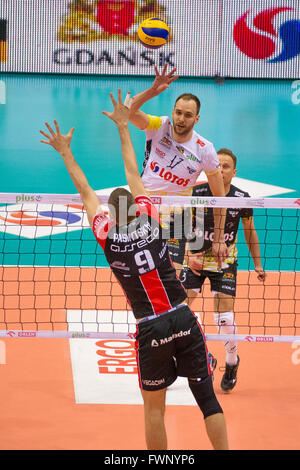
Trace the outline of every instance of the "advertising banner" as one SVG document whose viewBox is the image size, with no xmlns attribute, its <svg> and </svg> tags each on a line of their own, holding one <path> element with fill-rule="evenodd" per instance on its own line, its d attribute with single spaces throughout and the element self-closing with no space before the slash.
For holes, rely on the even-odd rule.
<svg viewBox="0 0 300 470">
<path fill-rule="evenodd" d="M 183 0 L 179 2 L 172 0 L 42 0 L 34 2 L 30 0 L 9 0 L 2 4 L 0 18 L 0 40 L 6 47 L 6 55 L 0 45 L 2 61 L 0 65 L 2 71 L 12 71 L 32 73 L 89 74 L 153 75 L 153 64 L 163 65 L 166 61 L 172 66 L 176 66 L 181 76 L 214 76 L 217 70 L 219 51 L 219 0 L 202 1 L 194 0 Z M 138 39 L 137 32 L 139 24 L 148 17 L 156 17 L 165 21 L 170 26 L 170 36 L 167 45 L 158 50 L 148 49 L 142 46 Z"/>
<path fill-rule="evenodd" d="M 190 77 L 212 77 L 216 76 L 246 78 L 281 78 L 298 79 L 300 74 L 300 0 L 118 0 L 7 0 L 0 3 L 0 72 L 115 75 L 152 75 L 154 63 L 160 66 L 167 62 L 172 66 L 176 66 L 180 75 Z M 159 50 L 143 48 L 137 37 L 138 28 L 143 19 L 154 17 L 164 20 L 170 28 L 169 42 Z"/>
<path fill-rule="evenodd" d="M 254 78 L 299 78 L 300 72 L 300 0 L 234 0 L 224 0 L 222 12 L 222 27 L 220 67 L 220 76 Z"/>
</svg>

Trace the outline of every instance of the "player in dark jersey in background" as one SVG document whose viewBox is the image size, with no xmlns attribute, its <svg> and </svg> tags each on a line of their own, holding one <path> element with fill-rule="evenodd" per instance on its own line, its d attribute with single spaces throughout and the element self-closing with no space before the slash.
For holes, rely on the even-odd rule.
<svg viewBox="0 0 300 470">
<path fill-rule="evenodd" d="M 164 418 L 166 389 L 180 376 L 187 377 L 189 386 L 204 416 L 207 433 L 214 449 L 228 449 L 226 426 L 222 409 L 214 393 L 212 382 L 212 373 L 208 360 L 205 338 L 196 318 L 187 305 L 182 302 L 186 299 L 186 292 L 176 275 L 176 271 L 170 260 L 167 243 L 163 238 L 158 214 L 146 192 L 138 171 L 138 167 L 128 128 L 129 110 L 129 99 L 123 106 L 120 89 L 117 104 L 111 93 L 114 112 L 102 112 L 115 122 L 119 131 L 127 181 L 131 192 L 121 188 L 114 190 L 109 197 L 110 216 L 106 215 L 100 205 L 97 195 L 89 185 L 85 176 L 73 157 L 70 146 L 74 128 L 65 136 L 61 134 L 57 122 L 54 121 L 56 132 L 46 123 L 49 134 L 40 131 L 48 140 L 41 141 L 50 145 L 60 153 L 87 212 L 90 225 L 98 242 L 102 247 L 112 270 L 121 284 L 130 304 L 137 322 L 136 345 L 139 382 L 144 402 L 146 439 L 148 449 L 167 449 L 167 439 Z"/>
<path fill-rule="evenodd" d="M 192 257 L 188 262 L 188 266 L 184 266 L 180 278 L 186 288 L 196 292 L 200 292 L 206 278 L 210 279 L 211 289 L 214 295 L 214 320 L 220 334 L 231 335 L 236 334 L 236 325 L 234 319 L 234 302 L 236 294 L 237 260 L 237 235 L 240 218 L 242 221 L 245 238 L 254 264 L 258 279 L 264 281 L 265 273 L 261 265 L 261 260 L 259 242 L 253 219 L 253 208 L 227 209 L 224 233 L 224 238 L 228 248 L 229 255 L 222 264 L 222 269 L 219 269 L 211 250 L 214 231 L 214 222 L 212 208 L 204 208 L 193 212 L 193 228 L 195 236 L 190 241 L 190 254 L 198 253 L 198 258 Z M 226 197 L 250 197 L 249 194 L 231 184 L 232 179 L 236 174 L 236 156 L 228 149 L 222 149 L 218 152 L 225 189 Z M 221 383 L 221 388 L 228 392 L 232 390 L 236 384 L 238 367 L 240 359 L 237 353 L 237 342 L 228 340 L 225 344 L 226 354 L 226 362 L 225 371 Z M 197 185 L 193 191 L 193 195 L 199 197 L 212 197 L 208 183 Z M 192 307 L 193 300 L 189 303 Z"/>
</svg>

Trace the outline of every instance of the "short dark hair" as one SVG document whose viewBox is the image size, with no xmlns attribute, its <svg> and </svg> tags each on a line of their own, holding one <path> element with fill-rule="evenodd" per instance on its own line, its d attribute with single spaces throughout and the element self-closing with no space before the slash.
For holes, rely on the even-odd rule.
<svg viewBox="0 0 300 470">
<path fill-rule="evenodd" d="M 183 93 L 176 99 L 175 104 L 181 99 L 186 100 L 193 100 L 196 104 L 197 112 L 196 114 L 198 115 L 200 111 L 201 104 L 200 101 L 197 96 L 194 95 L 190 93 Z"/>
<path fill-rule="evenodd" d="M 230 156 L 232 158 L 234 165 L 234 169 L 236 168 L 237 160 L 237 158 L 235 154 L 229 149 L 225 148 L 221 148 L 221 149 L 217 151 L 218 156 L 219 155 L 222 154 Z"/>
<path fill-rule="evenodd" d="M 135 217 L 133 208 L 135 207 L 135 202 L 133 197 L 131 193 L 125 188 L 119 187 L 112 191 L 109 197 L 108 205 L 112 214 L 116 221 L 118 226 L 121 221 L 121 225 L 128 223 L 134 219 Z"/>
</svg>

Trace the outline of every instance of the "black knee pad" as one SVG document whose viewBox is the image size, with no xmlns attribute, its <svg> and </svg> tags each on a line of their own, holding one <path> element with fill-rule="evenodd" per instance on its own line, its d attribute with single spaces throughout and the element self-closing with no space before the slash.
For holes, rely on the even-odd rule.
<svg viewBox="0 0 300 470">
<path fill-rule="evenodd" d="M 198 405 L 203 413 L 204 419 L 211 415 L 219 413 L 224 413 L 215 395 L 213 387 L 212 380 L 211 376 L 208 376 L 205 380 L 193 379 L 189 379 L 189 386 L 193 394 Z"/>
</svg>

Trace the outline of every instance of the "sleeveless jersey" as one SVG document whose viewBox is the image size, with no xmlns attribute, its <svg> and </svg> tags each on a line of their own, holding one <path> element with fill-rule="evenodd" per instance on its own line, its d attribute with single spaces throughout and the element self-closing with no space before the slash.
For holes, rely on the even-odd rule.
<svg viewBox="0 0 300 470">
<path fill-rule="evenodd" d="M 196 236 L 190 240 L 190 250 L 192 253 L 205 252 L 203 259 L 203 270 L 218 271 L 218 266 L 211 251 L 214 232 L 214 222 L 213 209 L 209 207 L 204 208 L 193 208 L 193 218 L 192 220 L 193 230 Z M 237 259 L 237 235 L 240 219 L 246 218 L 247 219 L 253 216 L 253 208 L 234 208 L 226 210 L 226 217 L 224 231 L 225 242 L 229 249 L 229 254 L 224 263 L 223 269 L 234 263 Z M 196 186 L 193 190 L 193 196 L 202 197 L 211 197 L 212 195 L 208 182 Z M 227 197 L 250 197 L 249 194 L 230 184 L 230 188 Z"/>
<path fill-rule="evenodd" d="M 95 236 L 102 248 L 112 271 L 119 282 L 131 306 L 134 315 L 137 319 L 167 311 L 184 301 L 186 297 L 186 292 L 176 275 L 176 271 L 170 260 L 167 244 L 167 240 L 164 240 L 158 214 L 150 199 L 146 196 L 138 196 L 135 201 L 138 208 L 137 217 L 127 225 L 119 226 L 108 216 L 102 213 L 94 217 L 92 229 Z"/>
<path fill-rule="evenodd" d="M 169 117 L 163 116 L 164 117 L 149 116 L 150 120 L 146 131 L 146 142 L 145 157 L 143 165 L 142 179 L 147 192 L 151 194 L 166 195 L 191 195 L 193 187 L 202 170 L 208 175 L 217 172 L 220 166 L 218 156 L 214 148 L 213 144 L 198 134 L 194 130 L 191 138 L 188 142 L 178 143 L 172 139 L 172 125 Z"/>
</svg>

